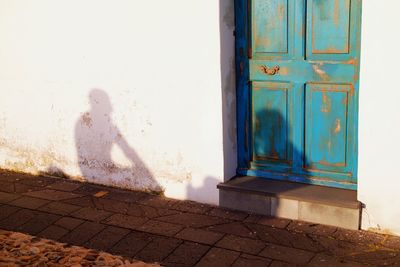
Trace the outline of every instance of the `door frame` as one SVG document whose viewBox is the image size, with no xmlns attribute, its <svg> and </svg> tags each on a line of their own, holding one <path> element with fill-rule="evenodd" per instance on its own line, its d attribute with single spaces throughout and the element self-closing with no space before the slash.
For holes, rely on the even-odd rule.
<svg viewBox="0 0 400 267">
<path fill-rule="evenodd" d="M 251 0 L 234 0 L 235 20 L 235 60 L 236 82 L 236 89 L 237 140 L 237 168 L 236 172 L 238 176 L 252 176 L 261 177 L 269 179 L 282 180 L 310 184 L 320 185 L 353 190 L 357 190 L 358 149 L 358 109 L 359 79 L 360 67 L 358 63 L 355 67 L 357 75 L 355 83 L 355 100 L 354 107 L 355 111 L 354 126 L 355 133 L 354 148 L 355 159 L 353 161 L 355 168 L 353 175 L 356 180 L 354 183 L 334 181 L 321 178 L 312 179 L 308 176 L 303 176 L 298 174 L 266 172 L 259 170 L 251 169 L 250 163 L 252 158 L 252 138 L 251 105 L 251 90 L 249 64 L 249 59 L 251 55 L 251 21 L 250 17 L 251 5 Z M 361 18 L 362 0 L 352 0 L 355 1 L 360 1 L 360 5 L 356 20 L 359 26 L 356 38 L 357 48 L 356 58 L 360 61 L 361 39 Z"/>
</svg>

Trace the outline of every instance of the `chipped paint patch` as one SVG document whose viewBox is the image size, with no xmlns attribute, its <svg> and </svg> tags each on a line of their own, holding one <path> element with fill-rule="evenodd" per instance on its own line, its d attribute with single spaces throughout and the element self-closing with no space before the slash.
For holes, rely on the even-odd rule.
<svg viewBox="0 0 400 267">
<path fill-rule="evenodd" d="M 332 102 L 331 104 L 331 99 L 327 96 L 326 92 L 323 92 L 322 95 L 322 103 L 321 112 L 325 113 L 329 113 L 331 110 Z"/>
<path fill-rule="evenodd" d="M 335 126 L 334 133 L 337 134 L 341 131 L 341 123 L 340 119 L 336 119 L 335 124 Z"/>
<path fill-rule="evenodd" d="M 312 67 L 314 71 L 323 81 L 327 81 L 329 80 L 329 76 L 328 75 L 325 71 L 320 68 L 323 65 L 321 64 L 313 64 Z"/>
<path fill-rule="evenodd" d="M 86 112 L 82 114 L 82 121 L 86 126 L 91 127 L 93 123 L 92 124 L 92 119 L 89 112 Z"/>
</svg>

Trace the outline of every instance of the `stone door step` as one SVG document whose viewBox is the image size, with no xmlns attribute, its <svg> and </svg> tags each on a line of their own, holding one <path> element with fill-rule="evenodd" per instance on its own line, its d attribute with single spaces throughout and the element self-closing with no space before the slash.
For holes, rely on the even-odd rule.
<svg viewBox="0 0 400 267">
<path fill-rule="evenodd" d="M 357 191 L 350 190 L 282 181 L 246 176 L 239 176 L 218 185 L 220 206 L 227 208 L 271 216 L 298 220 L 340 227 L 349 229 L 358 230 L 360 226 L 361 210 L 361 204 L 357 199 Z"/>
</svg>

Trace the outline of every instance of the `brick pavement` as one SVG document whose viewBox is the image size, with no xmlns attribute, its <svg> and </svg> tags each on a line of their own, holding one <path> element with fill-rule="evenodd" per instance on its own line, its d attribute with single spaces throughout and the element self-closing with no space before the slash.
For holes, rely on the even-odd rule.
<svg viewBox="0 0 400 267">
<path fill-rule="evenodd" d="M 148 262 L 157 262 L 164 266 L 347 266 L 400 266 L 400 238 L 363 231 L 351 231 L 333 227 L 243 213 L 188 201 L 178 201 L 156 195 L 73 181 L 59 178 L 43 177 L 0 171 L 0 229 L 17 231 L 74 245 L 82 246 Z"/>
</svg>

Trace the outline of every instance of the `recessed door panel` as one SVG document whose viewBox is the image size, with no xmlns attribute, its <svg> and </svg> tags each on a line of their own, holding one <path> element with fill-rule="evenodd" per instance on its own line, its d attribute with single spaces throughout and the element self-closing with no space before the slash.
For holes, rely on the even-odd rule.
<svg viewBox="0 0 400 267">
<path fill-rule="evenodd" d="M 306 8 L 306 56 L 308 59 L 321 60 L 349 60 L 355 57 L 359 51 L 360 19 L 360 4 L 360 0 L 308 0 Z"/>
<path fill-rule="evenodd" d="M 284 162 L 288 163 L 291 159 L 291 144 L 289 136 L 290 132 L 291 110 L 290 111 L 291 89 L 290 84 L 282 83 L 255 82 L 252 89 L 253 99 L 253 112 L 252 116 L 253 138 L 253 160 L 258 161 L 267 161 Z"/>
<path fill-rule="evenodd" d="M 318 170 L 322 170 L 344 172 L 348 171 L 347 153 L 349 144 L 349 131 L 348 127 L 352 127 L 352 122 L 348 112 L 352 112 L 352 100 L 350 99 L 353 92 L 352 87 L 348 85 L 320 84 L 311 84 L 306 87 L 306 121 L 305 138 L 306 136 L 305 148 L 306 168 Z"/>
<path fill-rule="evenodd" d="M 290 16 L 293 11 L 293 0 L 254 0 L 252 3 L 252 8 L 253 12 L 252 16 L 253 34 L 253 52 L 255 56 L 277 56 L 291 53 L 290 52 L 290 44 L 289 40 L 292 29 L 293 20 Z"/>
</svg>

